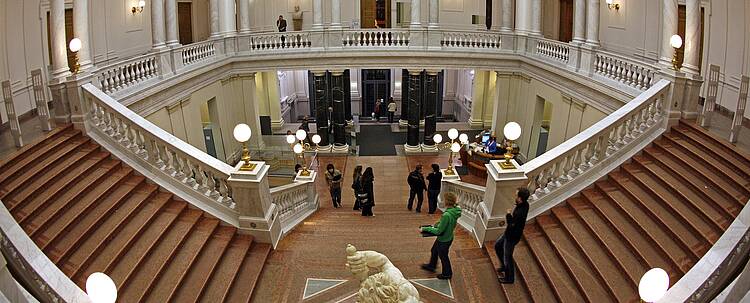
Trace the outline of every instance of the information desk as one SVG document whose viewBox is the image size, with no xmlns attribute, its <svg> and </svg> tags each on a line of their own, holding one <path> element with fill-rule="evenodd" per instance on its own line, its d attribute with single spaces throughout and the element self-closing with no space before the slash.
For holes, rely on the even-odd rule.
<svg viewBox="0 0 750 303">
<path fill-rule="evenodd" d="M 485 164 L 489 164 L 490 160 L 504 160 L 503 154 L 492 154 L 484 152 L 480 145 L 476 143 L 471 143 L 467 149 L 462 149 L 460 153 L 462 164 L 468 167 L 468 173 L 479 177 L 486 178 L 487 174 Z M 519 150 L 517 145 L 513 143 L 513 149 L 514 159 Z"/>
</svg>

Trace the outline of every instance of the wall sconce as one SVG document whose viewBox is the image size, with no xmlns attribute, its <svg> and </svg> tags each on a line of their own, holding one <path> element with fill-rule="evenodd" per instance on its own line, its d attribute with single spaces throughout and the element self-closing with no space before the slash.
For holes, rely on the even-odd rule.
<svg viewBox="0 0 750 303">
<path fill-rule="evenodd" d="M 675 34 L 670 39 L 670 45 L 674 48 L 674 52 L 672 60 L 672 64 L 675 71 L 679 71 L 680 68 L 677 56 L 677 52 L 680 47 L 682 46 L 683 42 L 682 38 L 679 35 Z"/>
<path fill-rule="evenodd" d="M 614 8 L 614 9 L 618 11 L 620 8 L 620 4 L 618 3 L 613 3 L 614 0 L 606 0 L 606 3 L 608 7 L 610 10 Z"/>
<path fill-rule="evenodd" d="M 78 54 L 82 47 L 82 41 L 78 38 L 74 38 L 70 41 L 69 45 L 69 49 L 73 54 L 73 61 L 74 59 L 73 66 L 71 67 L 71 71 L 74 75 L 78 73 L 80 69 Z"/>
<path fill-rule="evenodd" d="M 139 2 L 138 0 L 138 5 L 131 8 L 131 12 L 134 16 L 136 13 L 140 13 L 144 10 L 145 4 L 145 0 L 140 0 Z"/>
</svg>

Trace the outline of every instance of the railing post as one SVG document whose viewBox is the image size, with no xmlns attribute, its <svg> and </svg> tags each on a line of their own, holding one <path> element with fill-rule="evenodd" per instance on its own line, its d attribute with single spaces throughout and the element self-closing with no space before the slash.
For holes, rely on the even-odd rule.
<svg viewBox="0 0 750 303">
<path fill-rule="evenodd" d="M 581 45 L 576 43 L 568 43 L 569 48 L 568 61 L 568 69 L 572 71 L 576 71 L 579 69 L 581 57 Z"/>
<path fill-rule="evenodd" d="M 241 171 L 240 168 L 243 164 L 243 162 L 238 163 L 228 179 L 229 184 L 239 217 L 239 226 L 241 231 L 253 235 L 259 242 L 266 243 L 270 243 L 275 248 L 281 236 L 281 226 L 278 218 L 278 210 L 272 202 L 268 180 L 268 176 L 269 166 L 265 162 L 251 161 L 256 167 L 251 171 Z"/>
<path fill-rule="evenodd" d="M 683 118 L 688 119 L 695 119 L 698 115 L 698 96 L 702 80 L 700 77 L 689 77 L 685 73 L 671 69 L 664 68 L 655 75 L 655 82 L 661 79 L 665 79 L 673 83 L 672 84 L 664 102 L 669 107 L 664 110 L 668 112 L 669 126 L 674 125 L 678 123 L 679 119 Z"/>
<path fill-rule="evenodd" d="M 526 187 L 528 183 L 528 179 L 518 163 L 514 160 L 510 160 L 516 168 L 514 169 L 501 169 L 499 164 L 503 161 L 493 160 L 488 164 L 485 164 L 488 174 L 484 198 L 478 209 L 474 229 L 474 233 L 477 240 L 480 244 L 497 239 L 506 228 L 505 215 L 508 210 L 514 207 L 516 191 L 518 187 Z"/>
<path fill-rule="evenodd" d="M 580 73 L 585 76 L 590 77 L 595 71 L 595 64 L 594 64 L 596 57 L 596 52 L 597 48 L 592 46 L 588 44 L 583 44 L 585 45 L 580 46 L 579 50 L 580 54 L 579 69 Z"/>
</svg>

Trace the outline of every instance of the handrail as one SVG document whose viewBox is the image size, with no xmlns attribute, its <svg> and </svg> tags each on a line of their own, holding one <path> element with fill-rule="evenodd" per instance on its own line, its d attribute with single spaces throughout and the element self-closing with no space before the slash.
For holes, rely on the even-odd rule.
<svg viewBox="0 0 750 303">
<path fill-rule="evenodd" d="M 299 181 L 270 189 L 272 203 L 277 205 L 278 210 L 278 218 L 281 223 L 283 233 L 286 234 L 310 215 L 318 208 L 318 198 L 315 183 L 315 174 L 312 179 L 308 181 Z"/>
<path fill-rule="evenodd" d="M 442 31 L 442 36 L 440 42 L 440 46 L 444 48 L 476 48 L 481 49 L 485 48 L 494 49 L 499 49 L 503 48 L 502 39 L 503 34 L 495 32 L 460 31 L 458 30 L 448 30 L 446 31 Z"/>
<path fill-rule="evenodd" d="M 77 302 L 86 303 L 91 301 L 87 294 L 82 290 L 51 261 L 45 254 L 33 241 L 22 228 L 0 200 L 0 247 L 10 267 L 14 268 L 16 273 L 15 277 L 26 284 L 27 290 L 34 294 L 36 298 L 44 302 Z"/>
<path fill-rule="evenodd" d="M 181 55 L 181 60 L 182 66 L 187 66 L 213 57 L 216 55 L 216 51 L 214 41 L 210 40 L 202 42 L 193 44 L 185 45 L 176 50 L 179 51 Z"/>
<path fill-rule="evenodd" d="M 540 56 L 551 58 L 553 60 L 562 62 L 567 64 L 569 60 L 570 50 L 570 44 L 554 40 L 548 39 L 541 39 L 537 41 L 536 54 Z"/>
<path fill-rule="evenodd" d="M 344 30 L 343 33 L 341 42 L 343 47 L 404 47 L 409 46 L 410 38 L 410 31 L 407 29 L 359 29 L 355 30 Z"/>
<path fill-rule="evenodd" d="M 176 194 L 188 196 L 203 203 L 196 205 L 205 211 L 228 222 L 238 226 L 238 218 L 235 201 L 232 197 L 232 190 L 228 180 L 233 167 L 213 157 L 172 135 L 121 104 L 91 84 L 83 84 L 85 119 L 88 134 L 111 152 L 131 166 L 140 166 L 139 172 L 153 174 L 147 177 Z"/>
</svg>

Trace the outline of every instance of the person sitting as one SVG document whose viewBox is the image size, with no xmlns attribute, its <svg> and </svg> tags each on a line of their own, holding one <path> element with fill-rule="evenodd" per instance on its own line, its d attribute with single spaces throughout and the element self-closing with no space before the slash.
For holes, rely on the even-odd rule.
<svg viewBox="0 0 750 303">
<path fill-rule="evenodd" d="M 486 144 L 486 149 L 488 153 L 492 154 L 496 154 L 498 153 L 498 149 L 496 139 L 496 137 L 492 136 L 494 137 L 490 137 L 490 138 Z"/>
</svg>

